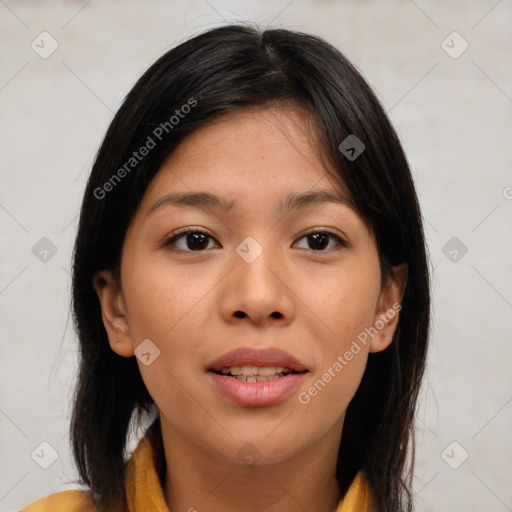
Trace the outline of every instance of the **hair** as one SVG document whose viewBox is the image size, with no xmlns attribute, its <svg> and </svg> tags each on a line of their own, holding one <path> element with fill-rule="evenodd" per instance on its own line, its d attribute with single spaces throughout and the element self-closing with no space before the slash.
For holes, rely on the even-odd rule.
<svg viewBox="0 0 512 512">
<path fill-rule="evenodd" d="M 83 482 L 89 486 L 101 511 L 125 506 L 125 450 L 131 421 L 156 405 L 143 383 L 135 358 L 122 358 L 111 350 L 102 320 L 100 303 L 92 284 L 96 272 L 107 268 L 118 274 L 125 234 L 148 185 L 168 155 L 194 130 L 240 109 L 299 105 L 313 121 L 322 157 L 329 161 L 331 176 L 344 184 L 357 211 L 375 238 L 383 279 L 391 278 L 391 267 L 405 262 L 409 268 L 400 317 L 391 345 L 381 353 L 370 353 L 361 383 L 347 410 L 338 454 L 337 477 L 342 494 L 347 490 L 358 471 L 365 470 L 379 512 L 412 510 L 412 476 L 414 460 L 414 420 L 418 394 L 425 367 L 430 318 L 430 280 L 421 215 L 409 165 L 396 133 L 370 86 L 341 52 L 317 36 L 283 29 L 263 29 L 247 24 L 231 24 L 202 32 L 166 52 L 148 68 L 129 92 L 112 121 L 97 154 L 85 189 L 73 257 L 72 308 L 79 344 L 80 360 L 70 428 L 73 456 Z M 338 146 L 352 133 L 366 146 L 356 160 L 345 158 Z M 143 158 L 134 163 L 132 153 L 148 143 L 148 136 L 157 144 Z"/>
</svg>

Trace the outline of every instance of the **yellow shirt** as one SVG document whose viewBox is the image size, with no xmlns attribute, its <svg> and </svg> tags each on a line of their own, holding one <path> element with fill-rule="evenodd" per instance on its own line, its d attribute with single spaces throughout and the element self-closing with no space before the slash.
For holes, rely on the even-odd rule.
<svg viewBox="0 0 512 512">
<path fill-rule="evenodd" d="M 128 512 L 169 512 L 164 496 L 156 466 L 155 449 L 147 433 L 139 442 L 128 464 L 126 478 L 126 488 L 128 507 Z M 19 512 L 96 512 L 90 499 L 84 491 L 76 490 L 68 490 L 55 493 L 39 500 L 24 508 Z M 349 489 L 338 505 L 336 512 L 373 512 L 373 507 L 369 487 L 361 471 L 356 476 Z"/>
</svg>

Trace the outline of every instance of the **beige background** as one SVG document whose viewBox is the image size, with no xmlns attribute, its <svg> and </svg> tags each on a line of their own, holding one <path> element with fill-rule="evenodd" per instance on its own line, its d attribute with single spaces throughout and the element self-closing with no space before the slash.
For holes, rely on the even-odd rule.
<svg viewBox="0 0 512 512">
<path fill-rule="evenodd" d="M 1 152 L 0 225 L 1 234 L 0 299 L 1 354 L 0 365 L 0 512 L 14 511 L 43 496 L 76 486 L 69 482 L 76 478 L 68 448 L 69 403 L 76 366 L 76 347 L 69 315 L 70 258 L 80 200 L 95 152 L 116 109 L 137 78 L 163 51 L 202 30 L 230 20 L 247 20 L 315 33 L 328 39 L 354 62 L 377 92 L 398 132 L 411 162 L 425 218 L 434 275 L 434 323 L 428 373 L 418 417 L 418 448 L 415 484 L 417 511 L 512 511 L 512 371 L 512 245 L 511 241 L 512 201 L 511 145 L 512 137 L 512 4 L 511 0 L 453 1 L 395 0 L 389 1 L 269 0 L 239 2 L 223 0 L 116 2 L 110 0 L 37 2 L 0 0 L 0 136 Z M 41 442 L 49 443 L 59 456 L 48 469 L 41 468 L 30 455 L 41 452 Z M 42 237 L 49 238 L 58 252 L 43 263 L 31 250 Z M 52 38 L 59 46 L 49 57 L 43 53 L 52 50 Z M 461 257 L 461 242 L 468 251 Z"/>
</svg>

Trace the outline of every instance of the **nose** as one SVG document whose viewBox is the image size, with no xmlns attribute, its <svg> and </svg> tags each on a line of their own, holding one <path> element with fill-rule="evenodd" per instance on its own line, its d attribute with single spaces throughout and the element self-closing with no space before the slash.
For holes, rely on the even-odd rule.
<svg viewBox="0 0 512 512">
<path fill-rule="evenodd" d="M 295 309 L 292 287 L 292 282 L 290 274 L 276 252 L 266 248 L 262 251 L 256 259 L 246 258 L 244 252 L 235 252 L 230 262 L 232 270 L 227 274 L 223 287 L 221 305 L 222 314 L 228 322 L 239 321 L 246 318 L 257 326 L 274 325 L 277 321 L 281 326 L 292 322 Z"/>
</svg>

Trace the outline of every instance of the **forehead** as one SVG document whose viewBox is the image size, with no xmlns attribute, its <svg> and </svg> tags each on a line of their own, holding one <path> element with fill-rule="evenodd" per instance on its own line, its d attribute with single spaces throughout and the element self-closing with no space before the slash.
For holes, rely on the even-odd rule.
<svg viewBox="0 0 512 512">
<path fill-rule="evenodd" d="M 315 128 L 303 108 L 269 108 L 249 109 L 233 112 L 199 128 L 186 137 L 165 161 L 146 190 L 143 202 L 148 210 L 156 200 L 173 191 L 183 194 L 195 191 L 209 192 L 213 195 L 236 199 L 237 204 L 243 202 L 262 203 L 280 196 L 280 208 L 290 205 L 290 197 L 292 193 L 312 191 L 330 192 L 348 199 L 348 195 L 339 177 L 333 178 L 333 172 L 328 172 L 318 146 Z M 213 198 L 211 205 L 228 210 L 228 204 L 221 204 Z"/>
</svg>

